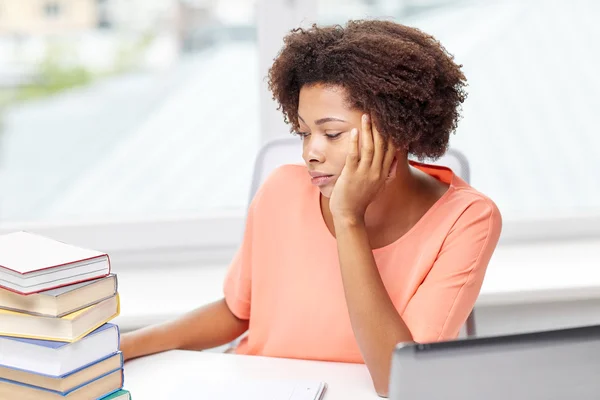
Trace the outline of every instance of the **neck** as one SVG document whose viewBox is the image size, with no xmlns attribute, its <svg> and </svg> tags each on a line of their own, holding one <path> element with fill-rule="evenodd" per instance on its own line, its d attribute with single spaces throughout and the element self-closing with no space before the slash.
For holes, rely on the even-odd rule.
<svg viewBox="0 0 600 400">
<path fill-rule="evenodd" d="M 365 216 L 365 224 L 369 230 L 376 230 L 386 226 L 392 220 L 398 221 L 404 219 L 399 217 L 406 214 L 406 210 L 410 209 L 411 202 L 417 189 L 418 182 L 410 166 L 406 157 L 399 157 L 395 175 L 393 179 L 387 182 L 383 190 L 379 193 L 377 197 L 368 207 Z"/>
<path fill-rule="evenodd" d="M 369 232 L 376 232 L 387 226 L 392 221 L 398 221 L 405 222 L 406 218 L 400 218 L 407 215 L 407 210 L 410 209 L 410 201 L 414 198 L 414 194 L 417 189 L 417 180 L 414 173 L 411 168 L 406 157 L 399 156 L 394 179 L 387 182 L 383 190 L 379 193 L 377 197 L 368 207 L 365 216 L 365 225 Z M 321 195 L 321 209 L 326 221 L 332 218 L 329 209 L 329 199 Z"/>
</svg>

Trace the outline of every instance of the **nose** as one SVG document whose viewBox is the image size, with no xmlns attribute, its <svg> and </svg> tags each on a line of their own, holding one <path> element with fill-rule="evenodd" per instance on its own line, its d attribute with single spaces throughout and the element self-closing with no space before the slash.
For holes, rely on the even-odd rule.
<svg viewBox="0 0 600 400">
<path fill-rule="evenodd" d="M 312 134 L 303 139 L 303 159 L 307 165 L 314 164 L 321 164 L 325 162 L 326 148 L 327 143 L 324 137 L 322 138 L 316 135 Z"/>
</svg>

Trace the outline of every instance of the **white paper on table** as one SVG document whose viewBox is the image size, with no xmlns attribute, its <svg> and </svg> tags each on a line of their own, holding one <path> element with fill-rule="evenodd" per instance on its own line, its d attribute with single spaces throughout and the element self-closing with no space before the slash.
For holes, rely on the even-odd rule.
<svg viewBox="0 0 600 400">
<path fill-rule="evenodd" d="M 323 400 L 327 385 L 322 382 L 259 380 L 245 381 L 219 382 L 206 382 L 199 380 L 194 382 L 188 382 L 172 389 L 176 395 L 172 398 L 201 399 L 236 400 L 242 399 L 247 400 Z"/>
</svg>

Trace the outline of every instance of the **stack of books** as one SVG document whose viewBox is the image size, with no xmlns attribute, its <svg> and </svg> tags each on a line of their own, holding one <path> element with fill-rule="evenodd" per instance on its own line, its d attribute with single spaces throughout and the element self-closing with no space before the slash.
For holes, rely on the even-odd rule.
<svg viewBox="0 0 600 400">
<path fill-rule="evenodd" d="M 117 276 L 111 273 L 110 259 L 107 254 L 70 245 L 28 232 L 17 232 L 0 236 L 0 399 L 72 400 L 107 399 L 130 400 L 129 392 L 123 390 L 123 360 L 119 348 L 120 333 L 118 327 L 108 322 L 119 315 L 120 307 Z"/>
</svg>

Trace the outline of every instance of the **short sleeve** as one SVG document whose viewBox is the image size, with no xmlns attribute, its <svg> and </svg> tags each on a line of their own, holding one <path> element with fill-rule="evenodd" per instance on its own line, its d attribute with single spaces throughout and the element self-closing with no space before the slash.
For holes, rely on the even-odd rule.
<svg viewBox="0 0 600 400">
<path fill-rule="evenodd" d="M 239 318 L 247 320 L 250 318 L 251 304 L 252 263 L 253 220 L 254 218 L 254 202 L 249 209 L 246 221 L 246 225 L 242 242 L 235 255 L 230 265 L 224 281 L 224 294 L 226 302 L 232 313 Z"/>
<path fill-rule="evenodd" d="M 271 204 L 277 201 L 277 197 L 281 190 L 282 185 L 289 177 L 289 168 L 282 166 L 274 169 L 257 191 L 248 209 L 242 241 L 230 265 L 225 278 L 223 290 L 226 302 L 233 314 L 241 319 L 250 320 L 253 261 L 258 257 L 261 249 L 256 249 L 258 227 L 262 218 L 268 217 Z"/>
<path fill-rule="evenodd" d="M 448 234 L 433 266 L 404 311 L 403 318 L 416 342 L 425 343 L 456 338 L 474 306 L 481 289 L 487 267 L 499 239 L 502 223 L 500 212 L 492 201 L 486 198 L 482 198 L 471 203 L 459 217 Z"/>
</svg>

